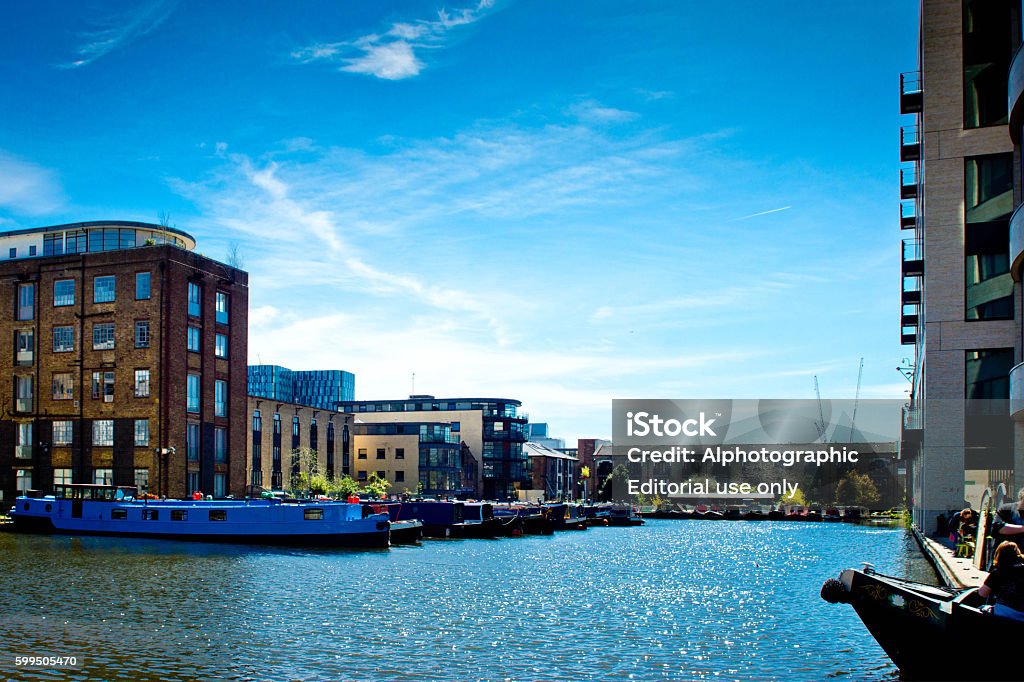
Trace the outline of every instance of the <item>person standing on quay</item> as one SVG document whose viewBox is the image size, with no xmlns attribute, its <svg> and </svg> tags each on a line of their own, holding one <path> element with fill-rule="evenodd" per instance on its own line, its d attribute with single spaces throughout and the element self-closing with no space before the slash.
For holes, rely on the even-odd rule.
<svg viewBox="0 0 1024 682">
<path fill-rule="evenodd" d="M 1024 487 L 1019 491 L 1017 503 L 1010 502 L 1000 505 L 993 519 L 992 532 L 996 539 L 1002 541 L 1012 541 L 1020 548 L 1024 548 Z"/>
</svg>

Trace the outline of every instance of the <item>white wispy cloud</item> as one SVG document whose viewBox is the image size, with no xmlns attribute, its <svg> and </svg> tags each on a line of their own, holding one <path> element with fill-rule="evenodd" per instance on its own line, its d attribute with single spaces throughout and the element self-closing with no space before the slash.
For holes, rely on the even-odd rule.
<svg viewBox="0 0 1024 682">
<path fill-rule="evenodd" d="M 101 27 L 81 35 L 83 41 L 76 51 L 76 56 L 74 60 L 61 66 L 65 68 L 79 68 L 87 65 L 121 47 L 147 35 L 157 28 L 169 17 L 176 7 L 178 0 L 155 0 L 127 12 L 105 18 L 97 22 Z"/>
<path fill-rule="evenodd" d="M 305 369 L 337 367 L 358 373 L 358 398 L 383 398 L 406 394 L 415 371 L 417 391 L 445 395 L 502 395 L 521 399 L 535 415 L 576 421 L 577 435 L 602 435 L 612 398 L 633 395 L 676 397 L 719 386 L 722 393 L 798 390 L 800 395 L 836 352 L 813 354 L 796 343 L 765 366 L 765 336 L 781 332 L 808 305 L 821 269 L 785 270 L 768 237 L 753 263 L 732 255 L 717 264 L 706 253 L 728 253 L 736 239 L 752 239 L 759 232 L 730 221 L 735 206 L 706 198 L 717 178 L 740 176 L 736 161 L 718 151 L 724 130 L 685 139 L 639 125 L 616 129 L 598 120 L 585 121 L 560 106 L 500 121 L 483 121 L 441 138 L 377 140 L 373 152 L 325 145 L 318 139 L 291 138 L 255 157 L 224 145 L 207 177 L 174 181 L 173 188 L 196 205 L 198 216 L 188 225 L 208 251 L 240 238 L 250 281 L 250 358 Z M 750 378 L 766 371 L 779 373 L 752 384 L 723 380 L 723 371 Z M 748 333 L 728 334 L 728 324 L 742 318 Z M 772 198 L 751 197 L 770 207 Z"/>
<path fill-rule="evenodd" d="M 65 201 L 64 193 L 55 173 L 45 168 L 4 152 L 0 150 L 0 206 L 16 213 L 31 215 L 39 215 L 54 211 L 62 206 Z"/>
<path fill-rule="evenodd" d="M 569 113 L 585 123 L 616 124 L 631 121 L 639 117 L 639 113 L 606 106 L 594 100 L 587 99 L 577 103 L 569 108 Z"/>
<path fill-rule="evenodd" d="M 311 187 L 298 187 L 281 177 L 279 164 L 271 162 L 259 166 L 244 155 L 229 155 L 231 164 L 220 174 L 220 187 L 212 191 L 199 184 L 171 183 L 181 192 L 199 203 L 215 223 L 234 232 L 247 234 L 264 243 L 274 243 L 275 251 L 271 254 L 257 254 L 252 260 L 257 270 L 273 274 L 268 285 L 274 287 L 276 282 L 290 287 L 298 282 L 379 295 L 413 297 L 434 308 L 457 313 L 468 313 L 486 322 L 500 345 L 508 342 L 508 331 L 483 300 L 468 292 L 426 281 L 412 274 L 386 270 L 371 263 L 346 235 L 345 227 L 333 210 L 315 206 L 312 197 L 317 191 Z"/>
<path fill-rule="evenodd" d="M 494 0 L 480 0 L 475 6 L 452 11 L 440 9 L 435 19 L 393 23 L 389 29 L 382 33 L 372 33 L 348 41 L 317 43 L 294 50 L 291 57 L 303 63 L 322 61 L 337 63 L 342 71 L 373 76 L 386 80 L 400 80 L 416 76 L 426 67 L 418 52 L 445 46 L 453 29 L 471 24 L 481 19 L 494 4 Z"/>
</svg>

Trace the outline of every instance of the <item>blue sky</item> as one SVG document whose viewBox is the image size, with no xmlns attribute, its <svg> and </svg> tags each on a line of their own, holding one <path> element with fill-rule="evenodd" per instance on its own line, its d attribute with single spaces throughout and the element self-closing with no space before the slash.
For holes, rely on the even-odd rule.
<svg viewBox="0 0 1024 682">
<path fill-rule="evenodd" d="M 156 221 L 160 214 L 198 238 L 200 252 L 222 260 L 236 241 L 250 277 L 250 360 L 302 369 L 339 368 L 355 372 L 357 399 L 407 396 L 414 371 L 418 394 L 520 398 L 531 417 L 565 438 L 609 435 L 612 398 L 812 398 L 815 374 L 826 398 L 853 397 L 860 357 L 865 357 L 862 397 L 900 398 L 909 385 L 894 369 L 911 352 L 899 344 L 898 73 L 916 68 L 917 2 L 752 2 L 716 3 L 639 1 L 329 2 L 51 2 L 7 4 L 0 27 L 0 229 L 105 219 Z"/>
</svg>

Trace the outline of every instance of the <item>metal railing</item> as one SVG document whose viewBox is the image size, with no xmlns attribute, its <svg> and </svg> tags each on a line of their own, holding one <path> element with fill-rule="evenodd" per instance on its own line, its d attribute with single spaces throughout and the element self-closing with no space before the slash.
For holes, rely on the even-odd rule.
<svg viewBox="0 0 1024 682">
<path fill-rule="evenodd" d="M 908 238 L 903 240 L 902 241 L 902 257 L 903 261 L 914 261 L 923 259 L 923 250 L 921 240 L 914 238 Z"/>
<path fill-rule="evenodd" d="M 901 187 L 915 187 L 918 183 L 918 163 L 906 163 L 900 169 L 900 181 Z"/>
<path fill-rule="evenodd" d="M 921 71 L 914 71 L 904 72 L 900 74 L 900 93 L 904 96 L 922 93 L 922 88 Z"/>
<path fill-rule="evenodd" d="M 920 144 L 920 126 L 917 124 L 912 124 L 910 125 L 905 125 L 900 127 L 901 135 L 901 146 L 911 146 Z"/>
</svg>

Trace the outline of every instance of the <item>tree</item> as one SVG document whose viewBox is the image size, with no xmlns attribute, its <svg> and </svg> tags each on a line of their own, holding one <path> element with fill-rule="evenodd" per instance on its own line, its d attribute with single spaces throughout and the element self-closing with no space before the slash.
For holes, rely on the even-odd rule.
<svg viewBox="0 0 1024 682">
<path fill-rule="evenodd" d="M 779 504 L 785 506 L 789 505 L 794 506 L 807 506 L 807 500 L 802 489 L 798 487 L 798 488 L 794 490 L 788 495 L 782 496 L 779 500 Z"/>
<path fill-rule="evenodd" d="M 879 502 L 880 498 L 879 492 L 870 477 L 851 469 L 838 483 L 835 494 L 836 502 L 841 505 L 869 507 Z"/>
<path fill-rule="evenodd" d="M 333 491 L 341 496 L 347 498 L 349 495 L 361 493 L 361 488 L 357 482 L 350 476 L 346 475 L 339 479 L 335 479 L 333 482 Z"/>
<path fill-rule="evenodd" d="M 312 490 L 311 481 L 319 472 L 318 465 L 318 452 L 308 447 L 301 447 L 292 451 L 292 464 L 293 468 L 292 472 L 291 481 L 292 490 Z"/>
<path fill-rule="evenodd" d="M 602 499 L 616 501 L 625 501 L 628 497 L 628 491 L 629 469 L 623 464 L 618 464 L 614 468 L 611 474 L 605 480 L 601 488 L 600 494 Z"/>
<path fill-rule="evenodd" d="M 368 482 L 364 485 L 364 490 L 378 498 L 382 498 L 386 495 L 387 491 L 391 486 L 391 484 L 387 479 L 378 477 L 376 473 L 374 473 L 369 476 Z"/>
<path fill-rule="evenodd" d="M 240 269 L 244 268 L 244 259 L 241 253 L 241 243 L 237 240 L 233 240 L 229 242 L 225 263 L 236 269 Z"/>
</svg>

